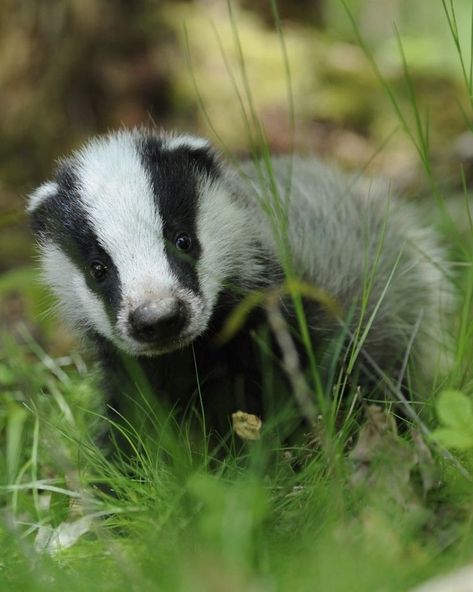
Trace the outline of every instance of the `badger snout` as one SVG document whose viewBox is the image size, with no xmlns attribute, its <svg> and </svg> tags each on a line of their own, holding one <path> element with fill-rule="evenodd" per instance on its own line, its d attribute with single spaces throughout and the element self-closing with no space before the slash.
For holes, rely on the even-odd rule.
<svg viewBox="0 0 473 592">
<path fill-rule="evenodd" d="M 186 309 L 182 301 L 175 297 L 168 297 L 155 301 L 147 301 L 139 306 L 129 314 L 129 323 L 131 336 L 138 341 L 145 343 L 166 343 L 178 337 L 187 322 Z"/>
</svg>

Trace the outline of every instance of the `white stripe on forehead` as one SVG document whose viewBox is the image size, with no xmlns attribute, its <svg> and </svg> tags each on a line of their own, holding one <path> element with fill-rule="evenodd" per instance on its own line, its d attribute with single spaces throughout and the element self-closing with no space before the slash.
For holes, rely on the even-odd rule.
<svg viewBox="0 0 473 592">
<path fill-rule="evenodd" d="M 114 135 L 92 141 L 78 153 L 76 174 L 79 182 L 80 197 L 91 221 L 100 243 L 110 256 L 118 270 L 124 296 L 133 299 L 135 294 L 138 299 L 143 290 L 155 290 L 168 289 L 178 282 L 172 273 L 164 250 L 163 225 L 157 210 L 151 182 L 148 172 L 142 163 L 136 142 L 137 136 L 131 133 L 121 132 Z"/>
</svg>

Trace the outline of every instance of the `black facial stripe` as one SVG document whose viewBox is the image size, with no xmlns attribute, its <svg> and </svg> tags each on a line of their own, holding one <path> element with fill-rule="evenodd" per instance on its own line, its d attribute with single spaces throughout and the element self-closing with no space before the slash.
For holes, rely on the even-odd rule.
<svg viewBox="0 0 473 592">
<path fill-rule="evenodd" d="M 87 214 L 80 201 L 77 178 L 74 172 L 73 162 L 63 161 L 55 174 L 58 187 L 58 191 L 40 203 L 38 207 L 32 212 L 31 219 L 33 231 L 39 238 L 44 237 L 58 245 L 63 253 L 81 270 L 88 286 L 103 302 L 108 315 L 111 320 L 115 322 L 121 299 L 121 289 L 119 276 L 111 258 L 101 246 Z M 96 282 L 90 274 L 90 264 L 97 260 L 102 261 L 108 268 L 107 277 L 101 282 Z"/>
<path fill-rule="evenodd" d="M 189 288 L 196 293 L 200 292 L 196 266 L 201 250 L 197 234 L 196 220 L 198 204 L 197 178 L 204 176 L 216 179 L 219 175 L 219 168 L 210 149 L 203 148 L 193 149 L 184 145 L 172 150 L 166 149 L 165 144 L 158 137 L 150 135 L 140 141 L 139 149 L 143 163 L 149 173 L 152 183 L 157 210 L 163 222 L 166 254 L 172 268 L 182 285 Z M 175 247 L 174 242 L 177 235 L 184 232 L 189 234 L 192 240 L 192 248 L 186 253 L 181 252 Z"/>
</svg>

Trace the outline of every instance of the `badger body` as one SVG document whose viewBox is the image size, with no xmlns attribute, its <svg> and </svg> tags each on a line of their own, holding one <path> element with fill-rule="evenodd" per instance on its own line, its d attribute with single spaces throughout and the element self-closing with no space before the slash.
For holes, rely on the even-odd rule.
<svg viewBox="0 0 473 592">
<path fill-rule="evenodd" d="M 196 137 L 137 130 L 117 132 L 94 139 L 58 164 L 53 180 L 42 185 L 30 196 L 28 209 L 39 245 L 44 278 L 56 294 L 65 319 L 95 347 L 107 377 L 108 390 L 113 394 L 125 390 L 130 396 L 133 386 L 126 371 L 131 360 L 155 393 L 185 409 L 199 392 L 208 408 L 225 418 L 238 408 L 263 415 L 261 353 L 255 336 L 265 323 L 265 311 L 253 309 L 236 336 L 222 346 L 215 339 L 234 307 L 252 292 L 276 289 L 283 283 L 289 264 L 291 275 L 327 294 L 342 312 L 341 319 L 310 298 L 304 300 L 306 318 L 322 379 L 332 365 L 330 344 L 342 337 L 341 358 L 356 336 L 361 342 L 358 380 L 395 376 L 409 356 L 423 371 L 437 364 L 443 308 L 448 308 L 451 297 L 444 252 L 434 231 L 423 223 L 417 209 L 393 196 L 387 183 L 348 176 L 311 158 L 275 157 L 270 168 L 249 161 L 233 167 L 224 163 L 207 141 Z M 297 326 L 291 300 L 281 295 L 281 307 L 289 327 Z M 282 357 L 277 345 L 273 344 L 274 357 Z"/>
</svg>

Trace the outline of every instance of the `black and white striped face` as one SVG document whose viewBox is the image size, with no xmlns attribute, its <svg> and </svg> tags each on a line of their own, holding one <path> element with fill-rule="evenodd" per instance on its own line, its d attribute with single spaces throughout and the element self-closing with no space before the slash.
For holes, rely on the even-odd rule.
<svg viewBox="0 0 473 592">
<path fill-rule="evenodd" d="M 31 195 L 28 208 L 39 243 L 45 279 L 55 291 L 66 317 L 80 329 L 98 333 L 126 352 L 136 355 L 154 355 L 174 350 L 187 344 L 205 331 L 223 282 L 235 272 L 235 252 L 245 230 L 242 214 L 226 190 L 215 154 L 205 140 L 188 136 L 171 136 L 141 131 L 121 131 L 91 141 L 59 165 L 54 181 L 45 183 Z"/>
</svg>

